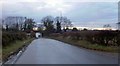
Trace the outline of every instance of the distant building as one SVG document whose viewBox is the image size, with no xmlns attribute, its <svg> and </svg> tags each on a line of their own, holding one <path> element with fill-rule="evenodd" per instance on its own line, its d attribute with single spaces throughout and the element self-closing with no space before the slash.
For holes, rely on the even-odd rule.
<svg viewBox="0 0 120 66">
<path fill-rule="evenodd" d="M 38 30 L 38 27 L 33 27 L 33 30 L 36 31 Z"/>
</svg>

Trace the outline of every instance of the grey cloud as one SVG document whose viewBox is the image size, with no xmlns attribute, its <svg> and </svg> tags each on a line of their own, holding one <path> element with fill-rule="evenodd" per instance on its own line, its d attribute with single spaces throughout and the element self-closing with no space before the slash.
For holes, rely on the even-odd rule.
<svg viewBox="0 0 120 66">
<path fill-rule="evenodd" d="M 111 23 L 117 22 L 117 14 L 118 16 L 117 9 L 118 11 L 117 7 L 117 3 L 113 2 L 67 2 L 63 3 L 66 5 L 70 5 L 70 8 L 65 8 L 63 9 L 68 9 L 67 11 L 63 13 L 63 16 L 66 16 L 71 19 L 72 22 L 73 20 L 74 25 L 80 25 L 82 24 L 84 26 L 88 26 L 88 24 L 92 23 L 90 22 L 95 22 L 95 24 L 97 24 L 101 23 L 101 25 L 96 25 L 99 26 L 100 26 L 104 24 L 108 23 L 113 24 Z M 43 2 L 16 2 L 18 3 L 13 3 L 3 4 L 3 8 L 2 11 L 3 13 L 3 17 L 8 16 L 25 16 L 33 18 L 38 22 L 40 22 L 40 19 L 45 16 L 50 15 L 55 16 L 60 15 L 60 12 L 56 11 L 55 8 L 46 7 L 47 4 Z M 104 23 L 105 21 L 106 23 Z"/>
</svg>

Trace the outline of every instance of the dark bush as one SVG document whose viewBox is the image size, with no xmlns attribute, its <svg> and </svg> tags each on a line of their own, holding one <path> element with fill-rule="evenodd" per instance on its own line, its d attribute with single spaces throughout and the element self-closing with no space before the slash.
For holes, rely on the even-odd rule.
<svg viewBox="0 0 120 66">
<path fill-rule="evenodd" d="M 51 38 L 52 36 L 57 37 L 61 36 L 61 34 L 59 33 L 54 33 L 50 34 Z"/>
<path fill-rule="evenodd" d="M 106 31 L 108 30 L 104 31 L 106 30 L 98 31 L 86 30 L 88 31 L 77 31 L 65 32 L 60 35 L 59 34 L 55 34 L 51 35 L 57 37 L 59 36 L 62 36 L 64 38 L 71 37 L 68 39 L 77 40 L 86 40 L 92 43 L 93 44 L 97 43 L 98 44 L 106 46 L 116 46 L 120 45 L 120 32 L 114 31 Z"/>
<path fill-rule="evenodd" d="M 27 37 L 26 33 L 22 32 L 15 32 L 17 33 L 11 32 L 2 32 L 2 46 L 4 47 L 11 44 L 11 42 L 13 42 L 17 40 L 23 40 L 27 38 Z"/>
<path fill-rule="evenodd" d="M 116 38 L 116 42 L 117 46 L 120 46 L 120 33 L 119 31 Z"/>
<path fill-rule="evenodd" d="M 94 38 L 95 37 L 96 44 L 97 43 L 108 46 L 111 45 L 115 45 L 117 43 L 115 41 L 118 33 L 114 31 L 100 31 L 99 33 L 95 34 Z"/>
</svg>

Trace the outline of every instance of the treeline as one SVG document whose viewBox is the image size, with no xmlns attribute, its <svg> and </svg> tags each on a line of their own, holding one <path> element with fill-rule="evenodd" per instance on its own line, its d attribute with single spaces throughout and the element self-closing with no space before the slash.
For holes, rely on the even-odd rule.
<svg viewBox="0 0 120 66">
<path fill-rule="evenodd" d="M 34 19 L 30 18 L 28 18 L 24 17 L 26 18 L 21 20 L 21 18 L 19 17 L 14 18 L 16 17 L 9 17 L 7 18 L 6 19 L 1 22 L 3 22 L 2 31 L 14 31 L 14 32 L 18 31 L 29 32 L 33 30 L 33 26 L 34 28 L 35 26 L 36 22 L 35 24 Z M 11 21 L 12 20 L 14 21 Z M 16 20 L 17 20 L 17 21 L 16 22 Z"/>
<path fill-rule="evenodd" d="M 43 32 L 44 36 L 48 36 L 52 33 L 59 33 L 64 32 L 62 31 L 66 29 L 67 29 L 72 26 L 72 21 L 71 23 L 70 19 L 66 18 L 68 17 L 58 16 L 54 18 L 53 16 L 45 16 L 47 17 L 43 17 L 41 20 L 41 22 L 44 26 L 45 28 L 46 29 L 40 32 Z M 63 30 L 62 29 L 63 27 Z"/>
<path fill-rule="evenodd" d="M 7 17 L 6 19 L 1 22 L 3 22 L 2 31 L 2 46 L 4 47 L 9 45 L 13 43 L 11 42 L 14 42 L 18 40 L 22 40 L 21 41 L 26 39 L 30 37 L 34 37 L 35 35 L 33 31 L 33 27 L 35 26 L 35 23 L 33 19 L 24 17 Z"/>
<path fill-rule="evenodd" d="M 60 34 L 61 33 L 55 33 L 51 34 L 51 37 L 61 37 L 65 39 L 65 38 L 73 40 L 78 40 L 76 41 L 85 40 L 91 42 L 93 44 L 97 44 L 107 46 L 119 46 L 120 44 L 120 32 L 118 31 L 110 31 L 106 30 L 96 31 L 89 30 L 85 31 L 78 31 L 64 32 Z"/>
<path fill-rule="evenodd" d="M 57 17 L 50 16 L 46 16 L 41 19 L 41 24 L 40 25 L 42 25 L 43 26 L 39 26 L 39 24 L 37 24 L 34 20 L 35 19 L 24 17 L 8 17 L 4 20 L 2 21 L 3 25 L 2 31 L 14 31 L 12 32 L 20 31 L 30 33 L 33 31 L 33 32 L 37 31 L 43 33 L 44 36 L 47 36 L 52 33 L 60 33 L 64 30 L 67 29 L 72 26 L 72 22 L 67 17 L 63 16 L 55 16 Z M 38 30 L 35 30 L 35 31 L 32 29 L 36 27 L 38 27 Z"/>
</svg>

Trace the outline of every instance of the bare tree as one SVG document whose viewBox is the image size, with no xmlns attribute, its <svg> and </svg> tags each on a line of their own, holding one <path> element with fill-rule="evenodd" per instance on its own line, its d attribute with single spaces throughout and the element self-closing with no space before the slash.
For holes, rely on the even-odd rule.
<svg viewBox="0 0 120 66">
<path fill-rule="evenodd" d="M 72 27 L 72 22 L 70 21 L 71 20 L 66 17 L 62 17 L 62 26 L 63 28 L 67 28 Z"/>
<path fill-rule="evenodd" d="M 25 18 L 20 16 L 8 16 L 10 17 L 6 17 L 4 21 L 4 22 L 6 26 L 6 28 L 14 30 L 22 30 L 24 24 Z"/>
<path fill-rule="evenodd" d="M 72 27 L 72 22 L 70 21 L 71 20 L 66 17 L 64 17 L 60 16 L 62 17 L 57 16 L 55 19 L 56 25 L 58 26 L 56 26 L 59 32 L 62 26 L 63 29 L 69 29 L 69 27 Z"/>
<path fill-rule="evenodd" d="M 26 19 L 24 25 L 24 30 L 27 31 L 25 30 L 29 31 L 33 30 L 33 28 L 35 25 L 34 19 L 33 19 L 29 18 L 31 19 Z"/>
<path fill-rule="evenodd" d="M 51 16 L 45 16 L 47 17 L 43 17 L 41 21 L 45 27 L 46 29 L 45 28 L 46 32 L 50 33 L 54 32 L 54 27 L 53 22 L 54 24 L 54 18 Z"/>
<path fill-rule="evenodd" d="M 56 27 L 56 29 L 58 33 L 61 32 L 61 27 L 62 17 L 57 16 L 55 19 Z"/>
</svg>

